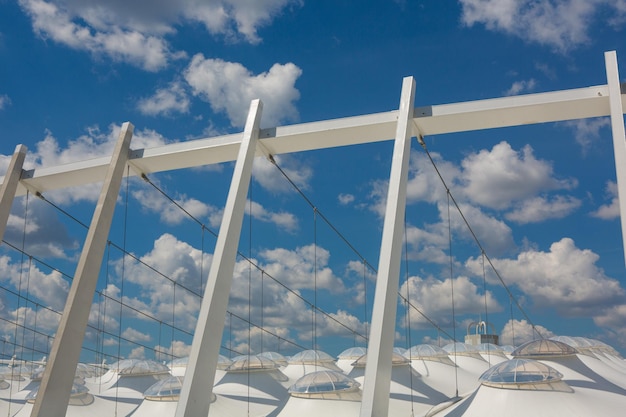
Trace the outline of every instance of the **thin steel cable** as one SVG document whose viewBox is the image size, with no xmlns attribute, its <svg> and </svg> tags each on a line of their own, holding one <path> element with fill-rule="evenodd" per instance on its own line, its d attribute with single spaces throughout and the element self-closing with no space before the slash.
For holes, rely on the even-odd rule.
<svg viewBox="0 0 626 417">
<path fill-rule="evenodd" d="M 448 189 L 448 203 L 447 207 L 448 225 L 449 254 L 451 298 L 452 314 L 452 318 L 454 341 L 453 343 L 455 363 L 455 396 L 458 397 L 458 360 L 457 356 L 456 335 L 456 322 L 455 313 L 454 290 L 453 258 L 452 251 L 451 223 L 450 212 L 450 193 Z"/>
<path fill-rule="evenodd" d="M 404 243 L 405 257 L 406 293 L 406 297 L 408 301 L 410 298 L 410 284 L 409 280 L 410 276 L 409 272 L 408 251 L 408 242 L 406 230 L 406 215 L 405 213 L 404 230 Z M 407 304 L 406 309 L 406 323 L 407 333 L 406 337 L 407 349 L 411 349 L 412 345 L 411 340 L 411 325 L 410 310 Z M 413 376 L 411 360 L 411 356 L 409 353 L 409 368 L 410 380 L 411 402 L 411 416 L 414 416 L 414 401 L 413 380 Z"/>
<path fill-rule="evenodd" d="M 469 231 L 480 250 L 484 253 L 487 260 L 491 268 L 512 300 L 514 300 L 517 307 L 524 316 L 533 329 L 533 331 L 537 333 L 542 340 L 545 337 L 540 333 L 531 319 L 518 301 L 514 296 L 491 260 L 474 231 L 454 197 L 451 193 L 449 188 L 428 150 L 424 141 L 420 139 L 420 144 L 425 151 L 440 180 L 444 186 L 451 200 L 454 204 Z"/>
</svg>

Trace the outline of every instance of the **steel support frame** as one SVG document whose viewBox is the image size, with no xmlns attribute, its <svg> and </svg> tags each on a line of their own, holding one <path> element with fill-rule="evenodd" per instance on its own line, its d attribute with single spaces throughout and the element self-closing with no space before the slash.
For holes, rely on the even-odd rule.
<svg viewBox="0 0 626 417">
<path fill-rule="evenodd" d="M 605 52 L 605 62 L 607 79 L 609 91 L 610 116 L 613 142 L 617 183 L 621 222 L 622 237 L 623 242 L 626 242 L 626 138 L 622 97 L 617 60 L 615 51 Z M 626 262 L 626 245 L 623 245 L 625 264 Z"/>
<path fill-rule="evenodd" d="M 22 171 L 23 165 L 27 151 L 27 147 L 23 145 L 18 145 L 15 150 L 9 165 L 3 182 L 0 188 L 0 240 L 3 239 L 14 198 L 16 193 Z"/>
<path fill-rule="evenodd" d="M 263 105 L 260 100 L 253 100 L 250 107 L 226 202 L 212 262 L 197 322 L 186 372 L 175 417 L 200 417 L 208 415 L 225 320 L 245 208 L 259 133 Z"/>
<path fill-rule="evenodd" d="M 76 370 L 80 357 L 83 342 L 104 252 L 108 238 L 116 203 L 128 158 L 134 126 L 128 122 L 123 125 L 113 152 L 102 188 L 83 247 L 65 306 L 51 350 L 50 357 L 46 367 L 31 415 L 33 417 L 62 416 L 66 414 Z"/>
<path fill-rule="evenodd" d="M 415 80 L 411 77 L 406 77 L 403 81 L 389 183 L 376 283 L 364 379 L 362 402 L 359 417 L 382 417 L 388 414 L 393 348 L 395 331 L 400 269 L 405 216 L 406 199 L 411 143 L 413 132 L 412 116 L 415 96 Z"/>
</svg>

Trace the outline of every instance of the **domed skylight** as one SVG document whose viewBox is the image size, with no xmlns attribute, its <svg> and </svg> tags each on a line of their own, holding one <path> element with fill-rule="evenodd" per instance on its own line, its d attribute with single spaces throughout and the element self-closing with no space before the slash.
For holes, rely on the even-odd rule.
<svg viewBox="0 0 626 417">
<path fill-rule="evenodd" d="M 484 360 L 480 354 L 480 353 L 474 346 L 459 342 L 454 343 L 450 343 L 442 348 L 447 352 L 450 357 L 457 355 L 458 356 L 463 356 L 472 357 L 476 359 Z"/>
<path fill-rule="evenodd" d="M 226 369 L 227 372 L 243 372 L 250 371 L 271 370 L 276 369 L 280 366 L 278 364 L 269 358 L 258 355 L 243 355 L 236 358 Z"/>
<path fill-rule="evenodd" d="M 91 405 L 94 401 L 94 397 L 90 394 L 88 389 L 85 385 L 74 383 L 72 387 L 69 400 L 68 405 Z M 25 398 L 28 403 L 34 403 L 36 397 L 38 393 L 38 387 L 28 393 Z"/>
<path fill-rule="evenodd" d="M 309 364 L 313 364 L 323 362 L 334 362 L 334 358 L 328 354 L 322 351 L 316 350 L 305 350 L 296 354 L 290 358 L 289 363 Z"/>
<path fill-rule="evenodd" d="M 266 351 L 259 354 L 258 355 L 258 356 L 263 357 L 270 359 L 275 362 L 281 366 L 286 366 L 288 362 L 287 358 L 281 354 L 277 352 L 271 351 Z"/>
<path fill-rule="evenodd" d="M 122 376 L 154 375 L 159 374 L 169 373 L 169 369 L 167 366 L 157 362 L 149 360 L 140 360 L 128 359 L 117 362 L 115 367 L 111 369 L 118 370 L 116 371 Z"/>
<path fill-rule="evenodd" d="M 428 344 L 420 344 L 412 347 L 405 352 L 404 356 L 411 360 L 425 360 L 444 363 L 451 365 L 454 365 L 454 363 L 449 357 L 448 352 L 440 347 L 434 345 Z"/>
<path fill-rule="evenodd" d="M 548 339 L 541 339 L 528 342 L 520 346 L 511 353 L 512 357 L 527 358 L 533 358 L 560 357 L 574 355 L 577 353 L 576 349 L 562 342 Z"/>
<path fill-rule="evenodd" d="M 392 353 L 392 366 L 407 365 L 411 362 L 409 359 L 401 355 L 396 353 Z M 351 365 L 357 368 L 362 368 L 366 366 L 367 359 L 367 355 L 363 355 L 358 359 Z"/>
<path fill-rule="evenodd" d="M 353 347 L 345 350 L 338 355 L 338 359 L 357 359 L 366 354 L 367 352 L 367 348 L 365 347 Z"/>
<path fill-rule="evenodd" d="M 296 381 L 289 389 L 289 393 L 294 396 L 307 397 L 323 396 L 323 394 L 334 393 L 351 392 L 358 391 L 360 385 L 357 381 L 338 371 L 325 370 L 307 374 Z"/>
<path fill-rule="evenodd" d="M 540 384 L 553 384 L 561 381 L 563 375 L 553 368 L 541 362 L 529 359 L 514 359 L 502 362 L 490 368 L 480 376 L 479 380 L 482 384 L 499 388 L 516 389 L 546 389 Z M 549 388 L 554 390 L 554 387 Z"/>
</svg>

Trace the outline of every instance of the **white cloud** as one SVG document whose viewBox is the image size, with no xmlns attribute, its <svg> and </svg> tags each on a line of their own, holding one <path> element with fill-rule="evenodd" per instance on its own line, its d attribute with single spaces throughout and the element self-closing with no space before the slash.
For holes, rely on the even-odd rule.
<svg viewBox="0 0 626 417">
<path fill-rule="evenodd" d="M 126 327 L 121 335 L 124 338 L 129 340 L 133 342 L 138 342 L 143 343 L 151 341 L 152 337 L 149 334 L 141 332 L 131 327 Z"/>
<path fill-rule="evenodd" d="M 610 220 L 618 218 L 620 215 L 620 206 L 618 192 L 616 183 L 612 181 L 608 181 L 606 187 L 606 196 L 610 199 L 610 203 L 601 206 L 595 211 L 591 213 L 591 216 L 594 217 L 606 220 Z"/>
<path fill-rule="evenodd" d="M 142 114 L 154 116 L 161 115 L 169 115 L 173 113 L 186 113 L 189 111 L 190 101 L 184 88 L 181 82 L 172 82 L 165 88 L 158 89 L 151 97 L 141 99 L 138 104 L 138 108 Z"/>
<path fill-rule="evenodd" d="M 166 66 L 170 60 L 183 57 L 185 53 L 172 51 L 165 37 L 176 32 L 176 26 L 188 22 L 200 22 L 212 35 L 223 35 L 230 41 L 244 40 L 251 43 L 261 42 L 257 29 L 269 24 L 289 5 L 301 5 L 301 0 L 258 0 L 252 3 L 240 0 L 183 0 L 174 2 L 165 0 L 110 0 L 106 2 L 90 0 L 20 0 L 21 7 L 31 18 L 34 31 L 41 36 L 74 49 L 87 51 L 98 57 L 109 57 L 116 61 L 129 63 L 149 71 L 156 71 Z"/>
<path fill-rule="evenodd" d="M 0 111 L 4 109 L 10 105 L 11 103 L 11 101 L 8 95 L 2 94 L 0 94 Z"/>
<path fill-rule="evenodd" d="M 595 15 L 600 5 L 611 5 L 611 1 L 603 0 L 549 0 L 538 2 L 530 0 L 460 0 L 462 7 L 462 14 L 461 19 L 464 24 L 471 27 L 476 24 L 484 24 L 488 30 L 506 33 L 520 38 L 527 42 L 532 42 L 546 45 L 562 53 L 589 42 L 588 30 L 594 21 Z"/>
<path fill-rule="evenodd" d="M 594 316 L 601 314 L 603 310 L 621 301 L 626 294 L 618 281 L 605 275 L 604 271 L 596 265 L 600 257 L 590 250 L 577 248 L 571 238 L 564 238 L 551 245 L 549 252 L 543 252 L 533 249 L 520 253 L 516 259 L 492 259 L 493 264 L 508 286 L 515 285 L 532 298 L 535 308 L 554 309 L 562 315 L 571 317 Z M 482 274 L 482 266 L 480 258 L 467 260 L 466 266 L 477 274 Z M 488 276 L 491 282 L 496 284 L 499 282 L 489 269 Z"/>
<path fill-rule="evenodd" d="M 346 193 L 342 193 L 337 196 L 338 200 L 341 205 L 348 205 L 355 201 L 355 196 L 352 194 Z"/>
<path fill-rule="evenodd" d="M 510 88 L 505 92 L 505 95 L 510 96 L 517 95 L 521 93 L 534 90 L 536 83 L 535 79 L 531 79 L 527 80 L 522 80 L 514 82 Z"/>
<path fill-rule="evenodd" d="M 431 277 L 427 278 L 413 276 L 408 279 L 408 293 L 407 289 L 407 280 L 402 284 L 399 292 L 404 297 L 408 296 L 412 304 L 419 308 L 421 312 L 442 327 L 452 324 L 452 284 L 449 278 L 442 281 Z M 461 315 L 467 314 L 480 315 L 485 313 L 485 294 L 481 294 L 478 287 L 467 277 L 461 276 L 453 279 L 454 291 L 454 302 L 456 318 Z M 431 326 L 429 322 L 418 312 L 410 306 L 410 314 L 411 326 L 418 326 L 422 328 Z M 490 312 L 500 311 L 502 308 L 495 299 L 490 291 L 487 291 L 486 298 L 487 307 Z"/>
<path fill-rule="evenodd" d="M 273 193 L 278 193 L 295 192 L 294 188 L 278 169 L 269 161 L 265 158 L 256 158 L 253 167 L 253 179 L 265 189 Z M 312 169 L 303 161 L 295 157 L 288 155 L 278 155 L 273 157 L 276 163 L 285 173 L 288 178 L 300 189 L 305 190 L 309 187 L 308 183 L 313 175 Z"/>
<path fill-rule="evenodd" d="M 553 332 L 540 325 L 535 325 L 535 330 L 533 327 L 527 320 L 518 320 L 512 319 L 507 322 L 500 333 L 499 341 L 501 345 L 507 345 L 518 346 L 524 343 L 541 338 L 548 338 L 556 335 Z M 538 332 L 542 335 L 540 336 L 536 333 Z"/>
<path fill-rule="evenodd" d="M 550 219 L 559 219 L 567 216 L 581 206 L 581 202 L 578 198 L 563 196 L 556 196 L 549 200 L 544 197 L 534 197 L 523 201 L 512 211 L 506 214 L 506 218 L 519 224 L 538 223 Z"/>
<path fill-rule="evenodd" d="M 514 151 L 507 142 L 501 142 L 493 147 L 491 151 L 484 150 L 466 157 L 462 163 L 466 183 L 465 191 L 467 198 L 475 202 L 488 207 L 498 209 L 505 209 L 513 203 L 535 195 L 540 192 L 561 189 L 573 189 L 577 184 L 574 179 L 562 180 L 554 178 L 551 164 L 543 160 L 536 159 L 530 146 L 526 145 L 521 151 Z"/>
<path fill-rule="evenodd" d="M 295 82 L 302 72 L 297 66 L 291 63 L 283 64 L 274 64 L 269 71 L 256 75 L 252 74 L 249 70 L 239 63 L 227 62 L 220 59 L 205 58 L 202 54 L 196 54 L 183 75 L 191 87 L 194 95 L 198 96 L 210 103 L 214 112 L 225 112 L 233 126 L 239 127 L 244 125 L 250 104 L 253 99 L 259 99 L 263 100 L 262 126 L 276 126 L 282 121 L 298 119 L 298 113 L 294 103 L 299 98 L 299 92 L 295 87 Z"/>
<path fill-rule="evenodd" d="M 279 248 L 262 251 L 259 255 L 267 264 L 263 268 L 272 276 L 293 289 L 315 289 L 313 288 L 330 290 L 335 294 L 341 293 L 345 290 L 342 280 L 337 277 L 328 265 L 330 257 L 330 252 L 322 247 L 311 244 L 291 250 Z"/>
<path fill-rule="evenodd" d="M 167 65 L 168 60 L 176 56 L 170 50 L 165 40 L 158 36 L 146 35 L 138 31 L 114 25 L 107 27 L 96 28 L 79 23 L 81 18 L 86 16 L 77 15 L 60 5 L 42 0 L 20 0 L 20 5 L 31 18 L 34 31 L 44 38 L 48 38 L 74 49 L 87 51 L 97 56 L 106 56 L 120 62 L 127 62 L 149 71 L 156 71 Z"/>
<path fill-rule="evenodd" d="M 222 216 L 222 211 L 216 207 L 193 198 L 188 197 L 184 194 L 172 196 L 173 200 L 187 212 L 186 213 L 177 206 L 172 203 L 152 188 L 145 187 L 131 192 L 132 196 L 140 203 L 144 211 L 158 214 L 160 218 L 165 224 L 172 225 L 176 225 L 181 223 L 185 220 L 189 220 L 188 213 L 200 221 L 212 227 L 219 227 Z"/>
<path fill-rule="evenodd" d="M 296 231 L 298 227 L 298 219 L 291 213 L 282 211 L 280 212 L 272 212 L 267 210 L 260 203 L 248 201 L 246 205 L 246 212 L 252 215 L 253 218 L 264 222 L 271 223 L 284 230 L 291 233 Z"/>
<path fill-rule="evenodd" d="M 576 141 L 581 147 L 583 153 L 587 153 L 594 143 L 600 139 L 600 131 L 605 128 L 610 126 L 610 119 L 606 117 L 600 117 L 602 118 L 581 119 L 563 122 L 564 125 L 574 130 L 574 133 Z"/>
</svg>

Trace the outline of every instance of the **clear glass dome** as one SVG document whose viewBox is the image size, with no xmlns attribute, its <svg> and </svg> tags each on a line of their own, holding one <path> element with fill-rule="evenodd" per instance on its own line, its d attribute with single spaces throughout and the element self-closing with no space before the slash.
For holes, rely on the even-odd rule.
<svg viewBox="0 0 626 417">
<path fill-rule="evenodd" d="M 155 401 L 174 402 L 179 400 L 182 388 L 184 377 L 180 376 L 172 376 L 159 381 L 147 389 L 144 393 L 144 397 L 146 400 Z M 215 401 L 216 397 L 212 392 L 211 398 L 211 402 Z"/>
<path fill-rule="evenodd" d="M 408 349 L 402 348 L 404 347 L 394 347 L 393 350 L 393 352 L 401 355 L 404 355 Z"/>
<path fill-rule="evenodd" d="M 367 348 L 365 347 L 353 347 L 345 350 L 338 355 L 338 359 L 357 359 L 366 354 L 367 352 Z"/>
<path fill-rule="evenodd" d="M 74 383 L 72 387 L 69 400 L 68 405 L 76 405 L 80 406 L 89 405 L 94 402 L 94 397 L 90 394 L 88 389 L 85 385 Z M 28 393 L 25 398 L 26 401 L 30 403 L 34 403 L 38 392 L 39 387 Z"/>
<path fill-rule="evenodd" d="M 441 348 L 435 345 L 427 344 L 420 344 L 412 347 L 405 352 L 404 356 L 411 360 L 425 360 L 444 363 L 450 365 L 454 365 L 454 363 L 449 357 L 448 352 Z"/>
<path fill-rule="evenodd" d="M 484 385 L 492 386 L 500 388 L 519 389 L 541 389 L 540 384 L 551 384 L 562 381 L 563 375 L 553 368 L 541 362 L 529 359 L 512 359 L 500 363 L 490 368 L 480 376 L 479 381 Z"/>
<path fill-rule="evenodd" d="M 514 357 L 527 358 L 538 358 L 571 356 L 578 353 L 576 349 L 562 342 L 548 339 L 542 339 L 540 340 L 536 340 L 525 343 L 513 351 L 511 355 Z"/>
<path fill-rule="evenodd" d="M 312 397 L 329 393 L 352 392 L 358 390 L 360 386 L 359 382 L 338 371 L 326 370 L 310 373 L 305 375 L 296 381 L 289 389 L 289 393 L 294 396 Z"/>
<path fill-rule="evenodd" d="M 287 358 L 281 354 L 277 352 L 271 351 L 264 351 L 266 352 L 259 353 L 258 356 L 263 357 L 270 359 L 275 362 L 281 366 L 285 366 L 289 363 L 288 362 Z"/>
<path fill-rule="evenodd" d="M 278 369 L 279 365 L 269 358 L 258 355 L 243 355 L 233 359 L 233 361 L 226 369 L 227 372 L 236 372 L 268 370 Z"/>
<path fill-rule="evenodd" d="M 501 350 L 506 354 L 511 354 L 515 349 L 515 347 L 511 345 L 500 345 Z"/>
<path fill-rule="evenodd" d="M 396 353 L 392 353 L 392 366 L 406 365 L 410 364 L 410 360 L 404 356 Z M 367 360 L 367 355 L 363 355 L 358 359 L 351 365 L 358 368 L 365 368 Z"/>
<path fill-rule="evenodd" d="M 475 346 L 467 344 L 460 342 L 451 343 L 444 346 L 443 349 L 447 352 L 450 357 L 455 355 L 460 356 L 465 356 L 470 357 L 481 360 L 484 360 Z"/>
<path fill-rule="evenodd" d="M 308 364 L 313 364 L 323 362 L 334 362 L 334 358 L 328 354 L 322 351 L 316 350 L 305 350 L 296 354 L 289 359 L 289 363 Z"/>
</svg>

